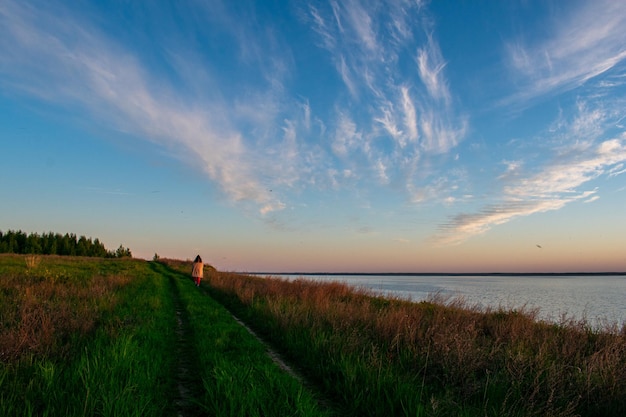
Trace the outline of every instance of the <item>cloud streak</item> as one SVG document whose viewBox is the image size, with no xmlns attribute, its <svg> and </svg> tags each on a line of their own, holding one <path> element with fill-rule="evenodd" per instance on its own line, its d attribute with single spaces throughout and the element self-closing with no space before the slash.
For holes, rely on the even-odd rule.
<svg viewBox="0 0 626 417">
<path fill-rule="evenodd" d="M 506 47 L 508 62 L 513 71 L 513 77 L 522 83 L 522 88 L 506 102 L 514 102 L 525 101 L 546 94 L 573 89 L 594 78 L 611 70 L 626 59 L 626 33 L 623 29 L 626 25 L 626 3 L 604 0 L 592 3 L 583 3 L 583 7 L 575 9 L 560 20 L 552 23 L 550 37 L 537 41 L 525 41 L 520 39 L 509 42 Z"/>
<path fill-rule="evenodd" d="M 443 76 L 443 71 L 446 65 L 438 47 L 429 34 L 427 45 L 418 49 L 416 60 L 418 66 L 419 74 L 421 80 L 425 86 L 430 96 L 435 100 L 440 100 L 447 104 L 450 98 L 450 94 L 445 80 Z"/>
<path fill-rule="evenodd" d="M 276 28 L 266 28 L 267 36 L 256 39 L 243 21 L 241 27 L 228 29 L 235 20 L 224 2 L 210 18 L 213 26 L 224 26 L 224 32 L 240 49 L 238 71 L 245 71 L 241 88 L 217 75 L 212 62 L 195 50 L 177 49 L 167 44 L 160 53 L 174 72 L 174 80 L 154 71 L 139 52 L 113 39 L 89 21 L 56 4 L 40 7 L 7 0 L 0 8 L 0 40 L 2 83 L 4 87 L 45 101 L 49 104 L 91 114 L 103 125 L 140 137 L 168 150 L 182 161 L 199 169 L 235 203 L 253 202 L 261 215 L 286 208 L 289 192 L 310 186 L 339 188 L 361 182 L 383 185 L 398 181 L 413 185 L 418 160 L 450 151 L 464 138 L 465 126 L 448 105 L 450 95 L 444 73 L 445 63 L 432 33 L 414 33 L 407 22 L 421 18 L 422 4 L 397 0 L 388 8 L 370 7 L 355 1 L 330 3 L 326 8 L 311 5 L 306 8 L 308 28 L 317 36 L 318 45 L 330 53 L 330 61 L 348 94 L 336 94 L 334 119 L 319 119 L 314 103 L 307 98 L 286 96 L 285 84 L 289 78 L 297 77 L 290 65 L 293 56 Z M 408 52 L 415 57 L 415 65 L 407 70 L 398 65 L 398 55 Z M 329 171 L 352 174 L 332 176 L 332 181 L 324 181 Z M 245 75 L 258 73 L 254 83 Z M 322 135 L 321 145 L 312 140 L 317 135 Z M 364 101 L 372 102 L 372 106 L 362 106 Z M 261 26 L 259 22 L 247 22 L 254 26 Z M 368 110 L 355 111 L 358 105 Z"/>
<path fill-rule="evenodd" d="M 486 232 L 495 226 L 509 222 L 514 219 L 548 211 L 558 210 L 575 201 L 591 202 L 599 199 L 597 187 L 585 190 L 585 185 L 604 175 L 608 177 L 625 172 L 621 168 L 626 160 L 626 133 L 619 137 L 602 141 L 597 144 L 589 144 L 582 150 L 576 145 L 576 152 L 565 152 L 534 175 L 522 176 L 511 176 L 505 175 L 500 178 L 506 182 L 515 180 L 515 184 L 504 185 L 500 202 L 488 205 L 476 213 L 471 214 L 465 213 L 456 215 L 440 226 L 440 233 L 433 239 L 440 245 L 459 244 L 472 237 Z M 515 171 L 519 171 L 519 165 L 513 164 Z"/>
<path fill-rule="evenodd" d="M 606 90 L 619 88 L 623 85 L 619 76 L 599 77 L 613 70 L 626 60 L 626 33 L 622 29 L 626 23 L 626 6 L 612 2 L 601 2 L 568 9 L 567 13 L 555 13 L 558 17 L 548 29 L 551 35 L 538 41 L 520 39 L 507 43 L 507 57 L 517 88 L 499 104 L 530 106 L 531 101 L 573 90 L 577 91 L 577 101 L 571 106 L 577 115 L 569 122 L 561 113 L 540 137 L 519 144 L 525 150 L 516 149 L 514 154 L 523 156 L 504 161 L 505 171 L 495 179 L 499 190 L 491 199 L 475 212 L 462 212 L 451 217 L 439 226 L 439 233 L 431 240 L 440 245 L 455 245 L 516 219 L 544 212 L 558 210 L 573 202 L 589 203 L 599 200 L 600 188 L 591 184 L 600 177 L 611 178 L 626 172 L 623 168 L 626 160 L 626 136 L 620 123 L 623 118 L 623 100 L 605 98 Z M 582 87 L 586 82 L 597 78 L 598 82 L 591 86 Z M 423 64 L 426 69 L 437 67 Z"/>
<path fill-rule="evenodd" d="M 349 131 L 342 142 L 335 136 L 334 149 L 346 158 L 365 156 L 370 165 L 369 170 L 380 183 L 400 182 L 404 184 L 408 200 L 423 201 L 426 196 L 437 200 L 438 195 L 420 187 L 434 188 L 422 181 L 429 176 L 422 171 L 427 167 L 434 170 L 435 164 L 424 164 L 431 158 L 448 153 L 464 139 L 468 126 L 468 118 L 451 107 L 452 97 L 445 74 L 446 64 L 433 31 L 433 25 L 426 14 L 423 3 L 398 0 L 387 3 L 384 7 L 379 4 L 368 7 L 353 1 L 338 3 L 332 1 L 329 8 L 309 6 L 309 23 L 314 33 L 318 35 L 318 45 L 326 49 L 351 100 L 343 100 L 338 95 L 336 117 L 337 131 L 345 131 L 344 119 L 348 116 L 360 134 L 359 146 L 345 147 L 352 137 Z M 366 101 L 368 111 L 356 113 L 350 109 Z M 403 56 L 412 57 L 413 66 L 408 67 L 400 61 Z"/>
<path fill-rule="evenodd" d="M 283 204 L 267 193 L 267 185 L 260 182 L 260 170 L 270 175 L 273 182 L 282 182 L 279 170 L 266 170 L 268 163 L 250 158 L 258 149 L 244 138 L 242 133 L 232 126 L 232 117 L 247 118 L 246 112 L 237 112 L 236 105 L 217 100 L 210 101 L 200 100 L 193 102 L 167 87 L 166 83 L 150 74 L 137 58 L 96 30 L 66 15 L 62 21 L 44 9 L 38 9 L 6 1 L 0 10 L 2 63 L 6 87 L 25 92 L 54 104 L 77 107 L 94 115 L 103 123 L 147 139 L 174 152 L 183 161 L 197 166 L 216 182 L 233 201 L 252 201 L 261 207 L 260 212 L 265 213 L 283 208 Z M 290 149 L 288 157 L 293 157 L 295 136 L 284 135 Z M 259 121 L 249 120 L 255 124 Z"/>
</svg>

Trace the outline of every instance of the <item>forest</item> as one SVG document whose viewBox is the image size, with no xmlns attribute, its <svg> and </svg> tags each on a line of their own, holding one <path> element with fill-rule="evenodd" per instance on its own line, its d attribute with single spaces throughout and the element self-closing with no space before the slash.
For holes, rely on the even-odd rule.
<svg viewBox="0 0 626 417">
<path fill-rule="evenodd" d="M 133 257 L 130 249 L 120 245 L 115 251 L 107 250 L 103 243 L 97 238 L 93 240 L 84 236 L 77 237 L 73 232 L 64 234 L 50 232 L 41 234 L 35 233 L 28 234 L 20 230 L 16 231 L 10 230 L 6 232 L 0 231 L 0 253 L 29 254 L 55 255 L 68 256 L 79 256 L 113 258 Z"/>
</svg>

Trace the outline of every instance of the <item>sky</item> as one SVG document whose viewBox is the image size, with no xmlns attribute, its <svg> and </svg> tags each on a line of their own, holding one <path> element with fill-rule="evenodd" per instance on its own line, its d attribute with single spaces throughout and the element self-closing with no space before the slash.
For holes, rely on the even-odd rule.
<svg viewBox="0 0 626 417">
<path fill-rule="evenodd" d="M 626 2 L 609 0 L 579 1 L 520 0 L 504 1 L 347 0 L 341 1 L 85 1 L 81 2 L 0 0 L 0 230 L 66 233 L 100 239 L 109 250 L 127 246 L 135 257 L 191 259 L 197 254 L 220 270 L 248 272 L 543 272 L 626 271 Z"/>
</svg>

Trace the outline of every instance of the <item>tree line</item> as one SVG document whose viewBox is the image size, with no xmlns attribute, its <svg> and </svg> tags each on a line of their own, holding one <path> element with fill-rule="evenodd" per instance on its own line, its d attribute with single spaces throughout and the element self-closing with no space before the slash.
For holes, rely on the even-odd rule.
<svg viewBox="0 0 626 417">
<path fill-rule="evenodd" d="M 93 240 L 84 236 L 77 237 L 75 234 L 71 233 L 62 234 L 49 232 L 40 235 L 36 233 L 27 234 L 21 230 L 15 231 L 10 230 L 5 232 L 0 231 L 0 253 L 32 254 L 97 257 L 112 258 L 133 257 L 130 249 L 126 248 L 121 245 L 114 251 L 107 250 L 103 244 L 97 238 Z"/>
</svg>

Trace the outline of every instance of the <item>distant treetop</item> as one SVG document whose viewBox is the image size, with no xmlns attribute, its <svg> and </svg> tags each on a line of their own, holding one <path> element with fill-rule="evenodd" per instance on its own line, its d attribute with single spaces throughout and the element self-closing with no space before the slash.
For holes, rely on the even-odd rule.
<svg viewBox="0 0 626 417">
<path fill-rule="evenodd" d="M 20 230 L 16 231 L 9 230 L 5 232 L 0 231 L 0 253 L 31 254 L 77 256 L 98 257 L 112 258 L 133 257 L 130 249 L 121 246 L 114 251 L 107 250 L 103 244 L 97 238 L 93 240 L 84 236 L 77 237 L 76 235 L 67 233 L 65 235 L 50 232 L 41 234 L 33 233 L 28 235 Z"/>
</svg>

